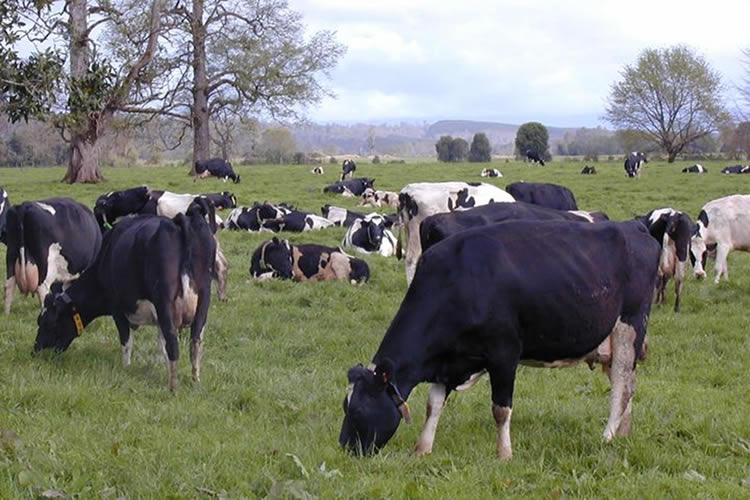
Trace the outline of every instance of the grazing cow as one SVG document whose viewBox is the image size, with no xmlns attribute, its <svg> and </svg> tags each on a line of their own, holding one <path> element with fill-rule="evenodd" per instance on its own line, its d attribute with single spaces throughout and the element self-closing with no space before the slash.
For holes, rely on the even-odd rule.
<svg viewBox="0 0 750 500">
<path fill-rule="evenodd" d="M 531 149 L 527 149 L 525 153 L 526 159 L 528 161 L 530 161 L 535 164 L 538 163 L 542 166 L 545 166 L 545 163 L 543 159 L 540 154 L 536 151 Z"/>
<path fill-rule="evenodd" d="M 353 179 L 350 179 L 337 182 L 324 188 L 323 193 L 334 193 L 349 197 L 358 197 L 362 195 L 367 188 L 373 188 L 375 179 L 361 178 L 357 178 Z"/>
<path fill-rule="evenodd" d="M 350 159 L 345 159 L 342 164 L 342 173 L 339 181 L 344 181 L 347 177 L 352 178 L 353 174 L 356 170 L 356 164 Z"/>
<path fill-rule="evenodd" d="M 275 232 L 283 231 L 292 232 L 303 232 L 322 229 L 334 225 L 332 222 L 325 218 L 311 213 L 296 210 L 284 215 L 278 219 L 269 219 L 262 221 L 261 228 Z"/>
<path fill-rule="evenodd" d="M 362 219 L 355 220 L 347 231 L 341 245 L 347 248 L 353 248 L 360 252 L 368 254 L 375 253 L 385 257 L 394 255 L 397 242 L 396 238 L 390 230 L 386 228 L 386 221 L 384 216 L 376 213 L 372 213 L 367 215 Z"/>
<path fill-rule="evenodd" d="M 291 245 L 288 240 L 280 240 L 275 237 L 260 245 L 253 254 L 251 260 L 250 274 L 254 279 L 263 280 L 272 278 L 289 279 L 297 282 L 308 281 L 347 280 L 352 284 L 362 284 L 369 280 L 370 272 L 366 262 L 345 254 L 341 249 L 314 244 Z"/>
<path fill-rule="evenodd" d="M 322 166 L 315 166 L 311 171 L 312 174 L 317 175 L 324 175 L 324 170 Z"/>
<path fill-rule="evenodd" d="M 179 214 L 173 219 L 144 215 L 130 218 L 119 223 L 105 235 L 101 251 L 93 265 L 64 292 L 48 297 L 38 322 L 39 328 L 34 347 L 35 351 L 51 348 L 64 352 L 74 339 L 82 335 L 86 325 L 99 316 L 112 316 L 118 331 L 122 350 L 122 359 L 125 366 L 130 364 L 133 342 L 130 329 L 139 325 L 154 324 L 158 327 L 157 339 L 167 364 L 169 390 L 174 391 L 177 385 L 178 331 L 185 327 L 191 327 L 191 358 L 193 379 L 199 381 L 204 332 L 210 301 L 211 269 L 215 260 L 215 240 L 203 214 L 192 212 L 188 215 Z"/>
<path fill-rule="evenodd" d="M 706 276 L 705 267 L 708 248 L 711 244 L 716 244 L 715 273 L 714 283 L 718 283 L 722 275 L 728 280 L 727 256 L 733 250 L 750 250 L 750 195 L 732 195 L 711 201 L 704 205 L 698 216 L 697 226 L 691 240 L 690 257 L 693 264 L 696 278 L 702 279 Z"/>
<path fill-rule="evenodd" d="M 686 167 L 682 169 L 682 173 L 700 173 L 698 174 L 708 173 L 708 169 L 699 164 L 697 164 L 692 166 Z"/>
<path fill-rule="evenodd" d="M 491 169 L 485 168 L 481 171 L 480 176 L 483 177 L 503 177 L 501 172 L 497 169 L 493 168 Z"/>
<path fill-rule="evenodd" d="M 240 176 L 235 173 L 230 162 L 220 158 L 214 158 L 209 160 L 199 161 L 201 160 L 195 162 L 195 169 L 196 175 L 194 179 L 195 182 L 198 178 L 202 179 L 211 176 L 221 179 L 225 182 L 230 178 L 235 183 L 240 183 Z"/>
<path fill-rule="evenodd" d="M 99 197 L 96 202 L 94 209 L 94 214 L 102 232 L 123 218 L 138 214 L 143 212 L 147 204 L 151 199 L 151 189 L 147 186 L 141 186 L 121 191 L 113 191 Z"/>
<path fill-rule="evenodd" d="M 636 217 L 637 220 L 644 224 L 651 234 L 661 246 L 661 250 L 655 294 L 655 303 L 664 304 L 666 300 L 666 287 L 670 278 L 675 277 L 675 300 L 674 311 L 678 312 L 680 308 L 680 300 L 683 287 L 686 264 L 688 257 L 691 236 L 693 231 L 693 223 L 688 215 L 669 207 L 654 210 L 643 216 Z"/>
<path fill-rule="evenodd" d="M 5 232 L 7 213 L 9 210 L 11 205 L 7 193 L 4 188 L 0 185 L 0 242 L 6 243 Z"/>
<path fill-rule="evenodd" d="M 402 418 L 411 421 L 407 399 L 419 382 L 432 382 L 427 405 L 427 418 L 415 450 L 418 455 L 431 453 L 441 411 L 450 392 L 470 386 L 484 370 L 489 372 L 493 415 L 497 426 L 497 456 L 504 461 L 512 457 L 510 426 L 514 382 L 518 363 L 539 367 L 565 367 L 583 360 L 605 364 L 612 384 L 609 419 L 602 435 L 605 440 L 630 433 L 636 361 L 644 357 L 644 345 L 660 248 L 640 222 L 590 224 L 554 221 L 511 221 L 461 232 L 431 248 L 421 258 L 413 280 L 368 369 L 360 365 L 348 371 L 350 386 L 344 402 L 344 419 L 338 443 L 353 452 L 377 453 L 394 434 Z"/>
<path fill-rule="evenodd" d="M 640 177 L 640 171 L 641 167 L 644 163 L 648 163 L 648 161 L 645 153 L 641 152 L 631 152 L 626 158 L 624 162 L 624 167 L 627 177 L 633 178 L 634 177 Z"/>
<path fill-rule="evenodd" d="M 348 227 L 357 219 L 362 219 L 366 216 L 361 213 L 351 211 L 347 209 L 326 204 L 321 209 L 322 216 L 335 224 L 333 225 Z"/>
<path fill-rule="evenodd" d="M 721 173 L 726 174 L 746 174 L 750 173 L 750 165 L 736 165 L 734 166 L 730 166 L 724 167 L 721 171 Z"/>
<path fill-rule="evenodd" d="M 398 208 L 398 193 L 390 191 L 377 191 L 371 188 L 366 188 L 361 197 L 360 206 L 371 206 L 375 207 L 390 206 L 394 208 Z"/>
<path fill-rule="evenodd" d="M 511 202 L 515 201 L 512 196 L 500 188 L 489 184 L 470 182 L 444 182 L 440 183 L 416 183 L 405 186 L 399 194 L 399 219 L 400 227 L 396 254 L 399 260 L 402 256 L 402 230 L 405 234 L 407 245 L 405 257 L 407 284 L 411 282 L 417 262 L 421 253 L 419 226 L 422 220 L 431 215 L 438 213 L 465 210 L 473 207 L 495 202 Z"/>
<path fill-rule="evenodd" d="M 37 293 L 41 307 L 54 282 L 66 285 L 79 277 L 81 273 L 93 263 L 101 245 L 102 234 L 90 209 L 70 198 L 52 198 L 38 201 L 28 201 L 11 207 L 7 214 L 6 237 L 7 250 L 6 257 L 7 280 L 5 286 L 4 313 L 9 314 L 15 286 L 25 295 Z"/>
<path fill-rule="evenodd" d="M 560 185 L 545 183 L 538 183 L 516 182 L 506 186 L 506 191 L 518 201 L 523 201 L 553 209 L 564 210 L 576 210 L 578 209 L 574 194 L 567 188 Z"/>
<path fill-rule="evenodd" d="M 594 166 L 584 166 L 584 167 L 581 172 L 581 174 L 588 175 L 593 175 L 597 174 L 597 172 Z"/>
</svg>

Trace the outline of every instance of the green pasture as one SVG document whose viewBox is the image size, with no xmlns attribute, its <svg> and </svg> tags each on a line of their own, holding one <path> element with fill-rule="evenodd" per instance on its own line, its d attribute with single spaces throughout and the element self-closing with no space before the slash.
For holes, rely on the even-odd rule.
<svg viewBox="0 0 750 500">
<path fill-rule="evenodd" d="M 631 436 L 603 444 L 601 437 L 608 414 L 609 384 L 604 374 L 585 365 L 556 370 L 521 367 L 517 376 L 512 424 L 513 460 L 504 464 L 495 459 L 495 430 L 487 378 L 470 391 L 453 394 L 445 407 L 432 456 L 417 458 L 410 454 L 423 424 L 427 385 L 418 386 L 410 398 L 414 423 L 402 426 L 380 455 L 363 459 L 350 457 L 337 446 L 348 368 L 370 360 L 405 294 L 404 262 L 377 256 L 364 256 L 372 271 L 371 282 L 358 288 L 345 283 L 247 282 L 250 253 L 269 236 L 225 231 L 219 236 L 230 265 L 227 303 L 213 301 L 207 325 L 201 384 L 191 382 L 187 334 L 182 336 L 178 391 L 167 391 L 167 372 L 156 346 L 154 326 L 137 330 L 131 367 L 121 366 L 118 336 L 110 318 L 99 318 L 61 355 L 31 356 L 39 304 L 36 298 L 17 296 L 10 315 L 0 318 L 0 499 L 64 495 L 70 498 L 505 498 L 750 498 L 750 256 L 739 252 L 729 255 L 729 282 L 687 280 L 681 313 L 672 313 L 673 289 L 669 290 L 670 307 L 654 308 L 649 324 L 649 358 L 639 365 Z M 626 219 L 664 205 L 682 209 L 695 218 L 704 202 L 733 193 L 750 193 L 750 175 L 721 176 L 721 163 L 707 162 L 708 175 L 681 174 L 687 164 L 648 163 L 639 180 L 625 178 L 621 161 L 596 163 L 598 176 L 580 176 L 584 162 L 552 162 L 546 167 L 531 167 L 519 162 L 494 162 L 505 177 L 485 181 L 501 186 L 517 180 L 552 182 L 571 187 L 582 210 L 603 210 L 613 219 Z M 242 205 L 258 200 L 284 201 L 317 213 L 325 202 L 355 209 L 356 200 L 321 193 L 323 186 L 337 178 L 341 165 L 325 165 L 325 176 L 311 176 L 309 166 L 240 167 L 241 185 L 209 179 L 194 184 L 183 168 L 104 169 L 107 182 L 97 185 L 61 185 L 62 169 L 0 169 L 0 181 L 14 202 L 67 195 L 90 206 L 103 193 L 142 184 L 178 192 L 233 191 Z M 357 176 L 375 177 L 377 188 L 397 191 L 411 181 L 478 180 L 483 165 L 422 163 L 400 165 L 358 165 Z M 345 231 L 339 228 L 288 236 L 291 241 L 339 245 Z"/>
</svg>

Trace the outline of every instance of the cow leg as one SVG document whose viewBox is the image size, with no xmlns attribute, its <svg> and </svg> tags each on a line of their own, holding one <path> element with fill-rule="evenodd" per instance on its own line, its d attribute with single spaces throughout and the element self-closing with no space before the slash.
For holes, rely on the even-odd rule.
<svg viewBox="0 0 750 500">
<path fill-rule="evenodd" d="M 407 234 L 407 245 L 405 261 L 406 268 L 407 286 L 410 284 L 414 277 L 417 263 L 421 253 L 421 244 L 419 232 L 419 223 L 422 221 L 410 221 L 405 227 Z"/>
<path fill-rule="evenodd" d="M 435 436 L 441 413 L 447 398 L 448 392 L 445 385 L 435 383 L 430 385 L 430 391 L 426 405 L 426 420 L 421 434 L 414 451 L 415 455 L 420 456 L 426 455 L 431 453 Z"/>
<path fill-rule="evenodd" d="M 133 342 L 133 338 L 130 332 L 130 325 L 126 317 L 122 315 L 116 314 L 113 317 L 119 336 L 122 349 L 122 358 L 123 366 L 127 367 L 130 365 L 131 361 Z"/>
<path fill-rule="evenodd" d="M 190 351 L 192 371 L 193 381 L 200 382 L 200 367 L 203 350 L 203 341 L 204 333 L 210 302 L 210 288 L 207 290 L 200 293 L 194 319 L 191 325 L 191 351 Z"/>
<path fill-rule="evenodd" d="M 715 276 L 714 283 L 718 284 L 723 274 L 725 280 L 728 280 L 728 268 L 727 259 L 730 249 L 726 244 L 719 243 L 716 250 L 715 265 Z"/>
<path fill-rule="evenodd" d="M 7 316 L 10 312 L 11 304 L 13 300 L 13 296 L 16 284 L 15 276 L 10 276 L 6 281 L 5 287 L 4 306 L 4 312 Z"/>
<path fill-rule="evenodd" d="M 226 289 L 228 270 L 228 262 L 220 247 L 218 239 L 214 236 L 216 243 L 216 252 L 214 264 L 214 272 L 217 285 L 217 294 L 220 301 L 227 301 Z"/>
<path fill-rule="evenodd" d="M 492 397 L 492 411 L 497 427 L 497 457 L 501 460 L 505 461 L 512 458 L 512 451 L 510 435 L 510 424 L 512 409 L 512 402 L 515 374 L 520 354 L 520 348 L 513 349 L 509 346 L 501 346 L 497 351 L 505 353 L 502 358 L 495 361 L 487 368 L 490 378 Z"/>
<path fill-rule="evenodd" d="M 631 426 L 632 406 L 632 398 L 635 388 L 635 370 L 636 356 L 635 343 L 637 336 L 636 328 L 618 319 L 611 334 L 612 342 L 612 361 L 610 373 L 610 378 L 612 385 L 610 404 L 610 415 L 603 434 L 604 440 L 609 441 L 616 435 L 629 435 Z"/>
<path fill-rule="evenodd" d="M 675 300 L 674 311 L 679 313 L 680 307 L 680 300 L 683 287 L 684 283 L 684 279 L 686 262 L 682 261 L 678 261 L 676 264 L 676 270 L 674 278 L 675 284 Z"/>
<path fill-rule="evenodd" d="M 170 391 L 175 392 L 177 384 L 177 361 L 179 357 L 179 349 L 177 337 L 175 329 L 173 325 L 174 323 L 166 308 L 157 308 L 157 314 L 159 326 L 159 344 L 166 359 L 168 374 L 168 386 Z"/>
</svg>

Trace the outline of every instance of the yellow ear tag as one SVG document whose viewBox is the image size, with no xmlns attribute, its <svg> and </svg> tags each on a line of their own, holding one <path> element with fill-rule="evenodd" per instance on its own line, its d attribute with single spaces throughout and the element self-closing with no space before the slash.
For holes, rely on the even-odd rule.
<svg viewBox="0 0 750 500">
<path fill-rule="evenodd" d="M 83 333 L 84 328 L 81 316 L 78 312 L 75 312 L 73 316 L 73 320 L 77 331 L 77 335 L 79 336 Z"/>
</svg>

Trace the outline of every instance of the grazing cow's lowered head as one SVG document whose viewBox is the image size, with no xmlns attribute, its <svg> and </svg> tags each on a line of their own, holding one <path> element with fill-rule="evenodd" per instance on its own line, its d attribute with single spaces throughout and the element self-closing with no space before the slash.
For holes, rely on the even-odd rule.
<svg viewBox="0 0 750 500">
<path fill-rule="evenodd" d="M 141 213 L 147 203 L 151 198 L 151 189 L 147 186 L 141 186 L 121 191 L 115 191 L 99 197 L 96 202 L 94 210 L 95 217 L 102 231 L 106 230 L 107 225 L 111 226 L 121 218 Z"/>
<path fill-rule="evenodd" d="M 82 334 L 84 328 L 81 316 L 71 299 L 65 292 L 47 295 L 45 299 L 43 309 L 37 319 L 38 331 L 33 350 L 37 352 L 43 349 L 53 348 L 61 352 L 65 351 L 76 337 Z"/>
<path fill-rule="evenodd" d="M 260 280 L 272 278 L 288 279 L 292 279 L 293 273 L 293 261 L 292 248 L 288 240 L 280 240 L 276 237 L 263 243 L 252 255 L 251 262 L 250 273 L 253 278 Z"/>
</svg>

